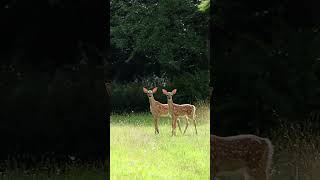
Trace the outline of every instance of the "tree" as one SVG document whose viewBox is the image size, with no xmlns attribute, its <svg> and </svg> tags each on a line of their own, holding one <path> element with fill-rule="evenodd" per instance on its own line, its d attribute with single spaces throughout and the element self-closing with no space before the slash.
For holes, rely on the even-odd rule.
<svg viewBox="0 0 320 180">
<path fill-rule="evenodd" d="M 214 127 L 216 133 L 221 133 L 220 129 L 228 129 L 231 131 L 224 134 L 235 134 L 243 132 L 265 131 L 273 127 L 279 123 L 279 119 L 287 119 L 299 122 L 307 118 L 309 114 L 318 109 L 319 105 L 319 77 L 317 74 L 319 67 L 317 61 L 318 53 L 317 46 L 319 40 L 316 26 L 311 26 L 310 21 L 302 22 L 298 23 L 293 21 L 285 16 L 290 12 L 292 7 L 286 7 L 283 2 L 263 4 L 256 4 L 257 2 L 246 2 L 242 1 L 234 2 L 225 1 L 215 5 L 214 10 L 213 24 L 214 28 L 213 40 L 214 48 L 214 58 L 212 76 L 214 79 L 214 104 L 213 117 L 218 120 Z"/>
<path fill-rule="evenodd" d="M 178 74 L 182 72 L 195 72 L 198 68 L 205 69 L 207 64 L 206 54 L 207 56 L 206 40 L 205 42 L 208 17 L 204 14 L 200 13 L 197 9 L 196 4 L 189 0 L 179 0 L 175 1 L 165 0 L 161 0 L 152 2 L 134 1 L 127 1 L 111 0 L 111 45 L 118 52 L 114 58 L 115 63 L 124 64 L 133 61 L 144 61 L 143 66 L 154 72 L 156 67 L 160 66 L 160 72 L 165 72 L 171 75 Z"/>
<path fill-rule="evenodd" d="M 209 11 L 210 7 L 210 0 L 202 0 L 200 4 L 198 6 L 199 10 L 203 12 L 205 12 Z"/>
</svg>

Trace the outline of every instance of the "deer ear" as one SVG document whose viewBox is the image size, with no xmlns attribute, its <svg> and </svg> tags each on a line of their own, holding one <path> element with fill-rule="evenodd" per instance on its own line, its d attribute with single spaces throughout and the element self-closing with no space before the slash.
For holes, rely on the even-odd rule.
<svg viewBox="0 0 320 180">
<path fill-rule="evenodd" d="M 177 90 L 178 89 L 175 89 L 171 92 L 174 94 L 176 94 Z"/>
<path fill-rule="evenodd" d="M 143 92 L 146 93 L 149 91 L 144 87 L 143 88 Z"/>
<path fill-rule="evenodd" d="M 155 93 L 156 93 L 157 89 L 157 87 L 156 87 L 154 88 L 153 88 L 152 92 Z"/>
<path fill-rule="evenodd" d="M 162 89 L 163 94 L 167 95 L 167 90 L 166 89 Z"/>
</svg>

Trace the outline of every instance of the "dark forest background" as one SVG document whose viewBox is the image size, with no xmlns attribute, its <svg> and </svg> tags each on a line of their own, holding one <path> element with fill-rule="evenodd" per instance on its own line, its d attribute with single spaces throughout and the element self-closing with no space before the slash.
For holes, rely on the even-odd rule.
<svg viewBox="0 0 320 180">
<path fill-rule="evenodd" d="M 159 87 L 159 92 L 155 94 L 156 99 L 163 103 L 166 103 L 166 97 L 162 95 L 161 88 L 165 88 L 171 91 L 174 87 L 179 90 L 175 98 L 175 102 L 180 103 L 193 103 L 207 100 L 209 93 L 209 48 L 209 28 L 208 24 L 209 20 L 209 12 L 203 12 L 198 6 L 200 1 L 180 0 L 173 1 L 169 0 L 137 0 L 133 1 L 123 0 L 111 0 L 110 21 L 110 25 L 111 59 L 113 67 L 113 91 L 111 103 L 115 113 L 149 111 L 149 103 L 146 95 L 143 93 L 142 88 L 144 86 L 150 89 L 156 86 Z"/>
<path fill-rule="evenodd" d="M 211 85 L 213 89 L 213 95 L 211 102 L 212 132 L 219 135 L 227 135 L 244 133 L 269 134 L 274 128 L 278 128 L 282 124 L 300 124 L 302 129 L 307 128 L 311 132 L 319 132 L 320 110 L 320 38 L 320 15 L 316 7 L 320 7 L 318 1 L 302 1 L 298 2 L 290 1 L 231 1 L 227 0 L 221 1 L 211 1 L 212 27 L 211 53 Z"/>
<path fill-rule="evenodd" d="M 0 152 L 1 166 L 21 166 L 15 162 L 23 161 L 34 162 L 44 161 L 44 156 L 51 156 L 56 159 L 69 160 L 69 156 L 73 156 L 82 160 L 106 161 L 108 152 L 108 129 L 109 123 L 110 101 L 104 84 L 112 79 L 108 56 L 108 36 L 109 32 L 108 3 L 101 1 L 42 1 L 38 0 L 30 1 L 9 0 L 0 2 L 0 104 L 0 137 L 1 145 Z"/>
</svg>

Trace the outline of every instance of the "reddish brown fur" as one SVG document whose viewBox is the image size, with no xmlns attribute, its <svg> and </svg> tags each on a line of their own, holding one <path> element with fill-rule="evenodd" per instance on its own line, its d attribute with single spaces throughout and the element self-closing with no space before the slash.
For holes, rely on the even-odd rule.
<svg viewBox="0 0 320 180">
<path fill-rule="evenodd" d="M 156 116 L 162 117 L 166 117 L 169 116 L 168 109 L 168 104 L 163 104 L 155 100 L 154 100 L 153 104 L 154 102 L 153 107 L 150 103 L 150 110 L 152 113 L 153 114 Z"/>
<path fill-rule="evenodd" d="M 173 106 L 173 110 L 174 116 L 189 116 L 191 118 L 193 115 L 193 107 L 195 106 L 188 104 L 181 104 L 183 105 L 175 104 L 174 102 Z"/>
<path fill-rule="evenodd" d="M 173 103 L 172 96 L 177 93 L 176 92 L 177 90 L 175 89 L 171 92 L 167 92 L 167 90 L 163 89 L 163 95 L 164 93 L 167 97 L 167 100 L 169 108 L 169 113 L 172 117 L 172 135 L 176 135 L 175 132 L 177 121 L 180 131 L 181 131 L 178 119 L 180 117 L 185 117 L 186 119 L 186 126 L 184 132 L 185 133 L 188 127 L 189 123 L 189 119 L 192 119 L 193 122 L 195 127 L 196 135 L 197 133 L 196 123 L 195 116 L 195 112 L 196 108 L 194 105 L 188 104 L 183 104 L 181 105 Z"/>
<path fill-rule="evenodd" d="M 155 129 L 155 133 L 159 133 L 159 126 L 158 128 L 159 118 L 162 117 L 169 117 L 170 115 L 168 109 L 169 109 L 168 104 L 163 104 L 159 102 L 154 99 L 153 94 L 156 93 L 157 89 L 156 87 L 151 90 L 149 90 L 145 88 L 143 88 L 144 94 L 145 92 L 148 96 L 150 105 L 150 112 L 152 113 L 154 120 Z M 178 120 L 178 125 L 181 132 L 181 130 L 180 125 Z"/>
<path fill-rule="evenodd" d="M 273 151 L 273 147 L 270 140 L 256 136 L 252 135 L 242 135 L 230 137 L 222 137 L 211 135 L 211 174 L 215 178 L 225 172 L 230 172 L 241 171 L 244 175 L 246 179 L 252 178 L 256 180 L 267 180 L 271 162 Z"/>
</svg>

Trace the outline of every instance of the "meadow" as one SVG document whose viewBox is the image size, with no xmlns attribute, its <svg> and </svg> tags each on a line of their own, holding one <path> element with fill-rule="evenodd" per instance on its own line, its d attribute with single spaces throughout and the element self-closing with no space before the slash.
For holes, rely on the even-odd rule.
<svg viewBox="0 0 320 180">
<path fill-rule="evenodd" d="M 187 131 L 184 135 L 177 129 L 177 137 L 171 137 L 171 118 L 161 118 L 159 128 L 161 134 L 155 134 L 152 116 L 150 112 L 143 113 L 115 114 L 111 115 L 110 134 L 110 176 L 112 180 L 115 179 L 119 180 L 126 179 L 142 179 L 146 180 L 150 179 L 178 179 L 191 180 L 198 179 L 205 180 L 210 178 L 210 128 L 209 105 L 204 103 L 196 105 L 197 109 L 198 135 L 195 134 L 195 130 L 193 124 L 189 124 Z M 185 126 L 184 119 L 181 119 L 181 128 L 183 132 Z"/>
</svg>

